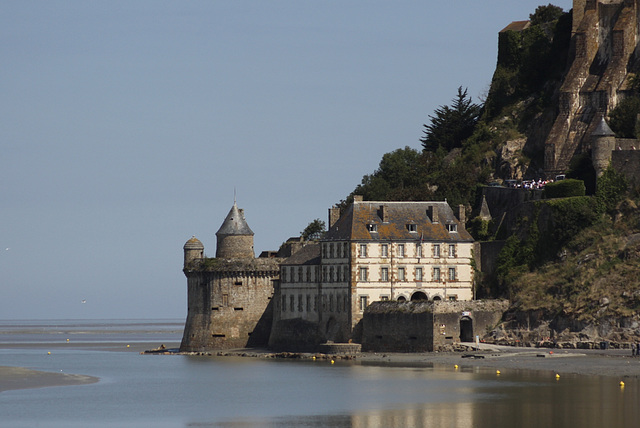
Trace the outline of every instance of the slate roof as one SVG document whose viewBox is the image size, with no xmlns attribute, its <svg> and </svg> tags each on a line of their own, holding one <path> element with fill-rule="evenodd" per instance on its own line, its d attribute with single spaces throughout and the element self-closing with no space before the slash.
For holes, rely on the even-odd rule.
<svg viewBox="0 0 640 428">
<path fill-rule="evenodd" d="M 528 21 L 515 21 L 511 22 L 508 26 L 501 30 L 500 33 L 508 31 L 514 31 L 519 32 L 524 30 L 530 27 L 530 21 L 526 20 Z"/>
<path fill-rule="evenodd" d="M 307 244 L 295 253 L 290 257 L 286 259 L 281 263 L 284 265 L 320 265 L 320 244 L 316 242 L 312 242 Z"/>
<path fill-rule="evenodd" d="M 249 227 L 244 216 L 243 210 L 239 209 L 234 201 L 233 205 L 216 235 L 254 235 L 253 231 Z"/>
<path fill-rule="evenodd" d="M 355 201 L 343 214 L 329 230 L 322 241 L 350 240 L 355 241 L 416 241 L 416 240 L 441 242 L 445 241 L 466 242 L 473 242 L 473 239 L 454 215 L 452 210 L 448 203 L 435 201 L 423 202 L 409 202 Z M 438 217 L 438 223 L 433 223 L 430 216 L 433 209 L 437 209 Z M 448 224 L 455 224 L 458 232 L 450 232 L 446 229 Z M 411 233 L 406 225 L 414 224 L 416 231 Z M 376 231 L 369 231 L 369 225 L 375 225 Z"/>
<path fill-rule="evenodd" d="M 594 136 L 615 136 L 615 134 L 608 125 L 604 117 L 605 116 L 603 116 L 598 124 L 592 134 Z"/>
</svg>

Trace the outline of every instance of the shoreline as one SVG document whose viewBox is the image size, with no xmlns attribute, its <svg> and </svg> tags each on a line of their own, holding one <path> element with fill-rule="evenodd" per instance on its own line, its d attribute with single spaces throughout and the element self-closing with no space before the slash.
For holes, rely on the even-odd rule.
<svg viewBox="0 0 640 428">
<path fill-rule="evenodd" d="M 518 348 L 486 346 L 477 351 L 469 352 L 426 352 L 422 353 L 362 352 L 354 355 L 344 354 L 292 353 L 252 349 L 236 349 L 197 353 L 185 352 L 178 355 L 199 355 L 213 357 L 242 357 L 266 359 L 331 360 L 341 361 L 348 359 L 349 363 L 401 367 L 430 367 L 437 366 L 463 369 L 482 368 L 499 370 L 503 373 L 510 371 L 538 371 L 564 375 L 607 376 L 607 377 L 640 379 L 640 357 L 632 357 L 628 350 L 559 350 L 540 348 Z"/>
<path fill-rule="evenodd" d="M 22 367 L 4 366 L 0 366 L 0 393 L 5 391 L 14 390 L 39 388 L 59 386 L 81 385 L 99 382 L 99 378 L 86 375 L 71 374 L 39 371 Z"/>
</svg>

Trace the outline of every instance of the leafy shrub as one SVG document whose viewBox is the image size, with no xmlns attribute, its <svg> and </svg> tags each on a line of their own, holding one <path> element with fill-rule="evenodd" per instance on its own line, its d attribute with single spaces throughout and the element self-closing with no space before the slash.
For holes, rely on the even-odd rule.
<svg viewBox="0 0 640 428">
<path fill-rule="evenodd" d="M 550 183 L 545 186 L 544 192 L 545 198 L 559 198 L 581 196 L 585 196 L 586 192 L 585 184 L 582 180 L 572 179 L 566 179 L 554 183 Z"/>
</svg>

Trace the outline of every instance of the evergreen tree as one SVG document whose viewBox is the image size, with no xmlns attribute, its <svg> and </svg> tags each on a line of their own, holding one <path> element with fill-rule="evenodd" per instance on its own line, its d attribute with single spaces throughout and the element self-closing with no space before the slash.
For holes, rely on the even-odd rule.
<svg viewBox="0 0 640 428">
<path fill-rule="evenodd" d="M 452 106 L 441 106 L 434 111 L 434 116 L 429 116 L 432 122 L 428 125 L 424 125 L 424 137 L 420 140 L 425 151 L 436 152 L 440 147 L 447 151 L 462 146 L 463 141 L 472 135 L 476 124 L 479 118 L 481 110 L 480 106 L 472 102 L 471 97 L 467 97 L 467 89 L 462 90 L 459 86 L 457 96 L 452 102 Z"/>
</svg>

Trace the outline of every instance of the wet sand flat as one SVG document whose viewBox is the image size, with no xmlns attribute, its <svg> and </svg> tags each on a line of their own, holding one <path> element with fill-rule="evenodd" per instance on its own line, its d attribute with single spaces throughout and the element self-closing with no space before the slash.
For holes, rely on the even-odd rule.
<svg viewBox="0 0 640 428">
<path fill-rule="evenodd" d="M 99 378 L 85 375 L 47 372 L 33 370 L 21 367 L 14 367 L 0 366 L 0 392 L 10 390 L 36 388 L 55 386 L 78 385 L 95 383 L 99 381 Z"/>
</svg>

